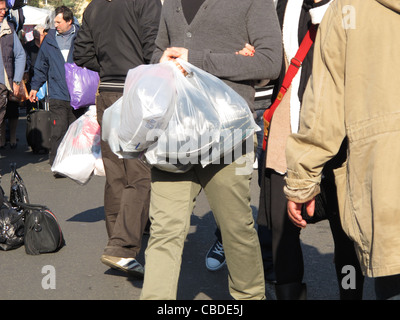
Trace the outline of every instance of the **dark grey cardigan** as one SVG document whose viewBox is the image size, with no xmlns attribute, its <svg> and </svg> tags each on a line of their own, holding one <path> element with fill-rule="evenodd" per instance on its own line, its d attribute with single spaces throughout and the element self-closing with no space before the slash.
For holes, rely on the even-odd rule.
<svg viewBox="0 0 400 320">
<path fill-rule="evenodd" d="M 281 34 L 275 8 L 272 0 L 205 0 L 190 25 L 187 24 L 182 8 L 181 0 L 165 0 L 163 5 L 160 26 L 156 42 L 156 49 L 153 54 L 152 63 L 158 63 L 164 50 L 168 47 L 183 47 L 189 49 L 189 55 L 188 59 L 190 63 L 222 79 L 244 98 L 252 109 L 255 94 L 254 85 L 257 80 L 278 78 L 281 65 L 282 53 Z M 252 44 L 256 51 L 253 57 L 237 55 L 234 53 L 244 47 L 246 43 Z"/>
</svg>

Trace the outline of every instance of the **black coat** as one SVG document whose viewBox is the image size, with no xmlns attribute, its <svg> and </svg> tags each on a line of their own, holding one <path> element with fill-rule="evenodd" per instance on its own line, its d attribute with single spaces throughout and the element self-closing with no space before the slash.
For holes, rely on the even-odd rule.
<svg viewBox="0 0 400 320">
<path fill-rule="evenodd" d="M 99 72 L 101 82 L 124 83 L 128 70 L 149 62 L 155 47 L 154 43 L 157 33 L 159 24 L 161 9 L 161 2 L 158 0 L 121 0 L 115 1 L 93 0 L 87 7 L 83 15 L 82 25 L 75 42 L 74 57 L 74 61 L 77 65 L 85 67 L 94 71 Z"/>
</svg>

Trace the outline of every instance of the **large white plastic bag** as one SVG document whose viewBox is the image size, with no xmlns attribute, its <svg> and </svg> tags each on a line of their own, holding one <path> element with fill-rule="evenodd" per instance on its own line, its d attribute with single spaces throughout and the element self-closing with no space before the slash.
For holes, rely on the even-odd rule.
<svg viewBox="0 0 400 320">
<path fill-rule="evenodd" d="M 121 150 L 119 142 L 118 131 L 120 127 L 121 121 L 122 97 L 110 106 L 111 107 L 106 108 L 103 114 L 102 123 L 102 127 L 101 132 L 102 140 L 106 141 L 109 145 L 112 152 L 116 154 L 121 158 L 123 156 L 120 154 Z"/>
<path fill-rule="evenodd" d="M 133 69 L 129 70 L 125 83 L 121 109 L 121 120 L 118 132 L 120 147 L 122 152 L 139 152 L 147 149 L 154 141 L 148 141 L 148 133 L 152 130 L 165 130 L 174 109 L 176 94 L 173 66 L 168 63 L 164 64 L 141 65 Z"/>
<path fill-rule="evenodd" d="M 229 154 L 232 150 L 241 145 L 244 141 L 255 134 L 253 133 L 261 130 L 255 122 L 253 115 L 246 101 L 234 90 L 220 79 L 201 69 L 196 67 L 185 61 L 178 59 L 178 61 L 189 74 L 187 78 L 195 87 L 205 94 L 217 112 L 221 123 L 220 132 L 220 139 L 219 144 L 213 146 L 213 152 L 206 156 L 201 158 L 200 163 L 204 166 L 214 161 L 218 160 L 221 156 Z"/>
<path fill-rule="evenodd" d="M 219 141 L 220 135 L 220 122 L 218 114 L 205 94 L 200 89 L 195 87 L 181 72 L 173 63 L 170 63 L 175 74 L 176 100 L 174 112 L 169 121 L 167 129 L 159 136 L 155 151 L 156 159 L 168 159 L 169 164 L 177 164 L 181 167 L 187 168 L 186 164 L 198 164 L 200 158 L 203 154 L 207 154 L 212 146 Z"/>
<path fill-rule="evenodd" d="M 121 127 L 121 122 L 122 102 L 123 96 L 114 103 L 104 111 L 102 120 L 101 139 L 107 142 L 112 152 L 120 158 L 137 158 L 144 154 L 142 152 L 124 152 L 121 147 L 118 133 Z"/>
<path fill-rule="evenodd" d="M 59 146 L 57 152 L 55 159 L 51 168 L 52 172 L 61 174 L 70 178 L 80 184 L 84 184 L 88 182 L 94 172 L 96 160 L 101 159 L 100 138 L 100 127 L 97 121 L 95 106 L 90 106 L 87 112 L 72 123 Z"/>
</svg>

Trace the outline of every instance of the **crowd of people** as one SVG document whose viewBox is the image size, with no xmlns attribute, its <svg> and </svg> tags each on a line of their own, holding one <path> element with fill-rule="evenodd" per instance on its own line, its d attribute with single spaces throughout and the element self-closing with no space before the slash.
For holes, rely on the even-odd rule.
<svg viewBox="0 0 400 320">
<path fill-rule="evenodd" d="M 71 107 L 64 67 L 67 62 L 98 72 L 100 81 L 96 98 L 97 119 L 101 128 L 104 111 L 122 97 L 128 71 L 138 66 L 172 61 L 186 76 L 186 71 L 179 61 L 185 61 L 217 77 L 243 97 L 261 129 L 253 139 L 254 151 L 243 147 L 240 156 L 204 166 L 195 163 L 187 172 L 175 173 L 152 167 L 141 158 L 121 158 L 112 152 L 106 140 L 100 143 L 105 172 L 104 207 L 108 242 L 100 259 L 107 266 L 144 280 L 140 299 L 176 299 L 183 250 L 197 196 L 203 189 L 217 224 L 215 242 L 205 256 L 206 269 L 215 272 L 227 264 L 229 275 L 229 292 L 234 299 L 261 300 L 266 298 L 265 282 L 273 283 L 277 300 L 306 300 L 307 296 L 300 234 L 318 211 L 323 210 L 334 240 L 334 261 L 341 300 L 362 300 L 364 276 L 375 278 L 376 299 L 400 299 L 400 226 L 397 222 L 396 192 L 399 185 L 392 163 L 400 156 L 395 145 L 399 137 L 396 77 L 399 66 L 394 63 L 398 45 L 393 31 L 400 25 L 398 0 L 254 0 L 235 2 L 228 0 L 92 0 L 84 11 L 81 26 L 75 24 L 73 12 L 64 5 L 55 9 L 54 28 L 36 26 L 33 40 L 23 46 L 17 35 L 16 26 L 9 18 L 5 0 L 0 0 L 1 45 L 4 73 L 0 71 L 0 148 L 5 147 L 5 119 L 9 120 L 11 149 L 16 147 L 14 121 L 18 107 L 8 102 L 9 92 L 18 92 L 25 71 L 30 103 L 36 105 L 38 90 L 47 82 L 51 120 L 51 145 L 48 162 L 53 163 L 58 147 L 71 123 L 85 112 L 84 108 L 75 110 Z M 256 222 L 250 204 L 250 186 L 254 162 L 258 168 L 260 202 Z M 343 288 L 344 266 L 352 266 L 355 271 L 355 286 Z M 150 234 L 143 266 L 136 258 L 142 248 L 142 236 L 146 231 Z M 263 121 L 275 101 L 280 102 L 269 124 Z M 312 42 L 299 61 L 299 55 L 308 36 Z M 296 70 L 287 86 L 288 74 Z"/>
</svg>

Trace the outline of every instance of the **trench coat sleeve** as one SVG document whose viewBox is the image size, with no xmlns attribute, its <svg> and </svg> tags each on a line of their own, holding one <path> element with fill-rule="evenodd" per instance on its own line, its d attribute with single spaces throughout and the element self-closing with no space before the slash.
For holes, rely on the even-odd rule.
<svg viewBox="0 0 400 320">
<path fill-rule="evenodd" d="M 312 75 L 306 89 L 300 117 L 300 127 L 298 133 L 289 136 L 286 147 L 286 156 L 288 168 L 284 191 L 288 199 L 298 203 L 304 203 L 314 198 L 320 191 L 319 187 L 323 166 L 331 158 L 336 155 L 346 135 L 345 124 L 345 107 L 344 103 L 345 87 L 346 31 L 342 26 L 342 14 L 336 5 L 331 5 L 319 27 L 315 44 Z"/>
</svg>

